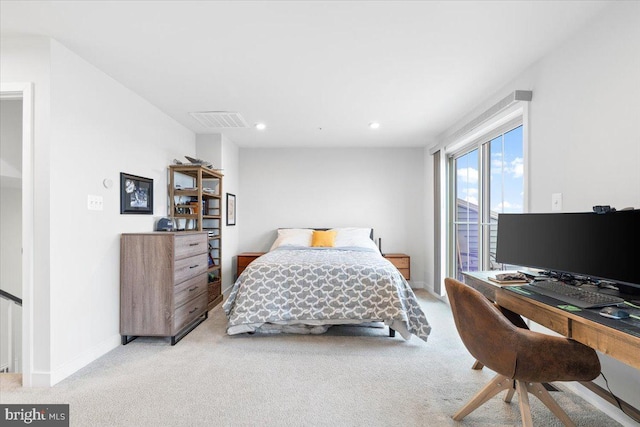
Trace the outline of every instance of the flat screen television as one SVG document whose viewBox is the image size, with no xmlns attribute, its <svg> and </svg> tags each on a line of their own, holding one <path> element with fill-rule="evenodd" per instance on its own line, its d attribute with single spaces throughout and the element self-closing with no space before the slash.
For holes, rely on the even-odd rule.
<svg viewBox="0 0 640 427">
<path fill-rule="evenodd" d="M 629 210 L 603 214 L 589 213 L 546 213 L 524 214 L 499 214 L 498 223 L 496 258 L 498 262 L 569 274 L 614 282 L 623 294 L 640 294 L 640 210 Z"/>
</svg>

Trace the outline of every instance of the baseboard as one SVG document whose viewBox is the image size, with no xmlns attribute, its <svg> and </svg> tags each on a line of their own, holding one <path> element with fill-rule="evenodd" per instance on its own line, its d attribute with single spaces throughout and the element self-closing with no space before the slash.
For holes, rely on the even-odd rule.
<svg viewBox="0 0 640 427">
<path fill-rule="evenodd" d="M 445 302 L 443 303 L 449 304 L 448 299 L 446 295 L 440 295 L 436 293 L 435 292 L 433 287 L 425 285 L 424 288 L 428 293 L 439 300 Z"/>
<path fill-rule="evenodd" d="M 102 341 L 71 360 L 52 370 L 50 377 L 50 383 L 46 386 L 52 386 L 56 384 L 79 370 L 120 345 L 121 341 L 120 335 L 116 334 Z"/>
<path fill-rule="evenodd" d="M 562 382 L 562 385 L 610 417 L 625 427 L 637 427 L 638 423 L 636 422 L 618 408 L 581 384 L 577 382 Z"/>
<path fill-rule="evenodd" d="M 44 371 L 35 371 L 31 373 L 31 385 L 27 384 L 28 387 L 51 387 L 51 373 Z M 23 376 L 23 384 L 25 384 L 25 379 Z"/>
<path fill-rule="evenodd" d="M 423 281 L 414 281 L 412 280 L 407 282 L 410 284 L 411 289 L 423 289 L 426 287 L 426 283 Z"/>
</svg>

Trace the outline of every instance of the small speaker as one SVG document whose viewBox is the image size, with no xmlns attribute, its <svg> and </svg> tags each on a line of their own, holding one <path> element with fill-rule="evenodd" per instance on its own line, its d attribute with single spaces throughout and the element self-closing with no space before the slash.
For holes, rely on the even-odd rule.
<svg viewBox="0 0 640 427">
<path fill-rule="evenodd" d="M 161 218 L 157 223 L 156 227 L 156 231 L 174 231 L 176 227 L 175 228 L 175 224 L 173 220 L 169 218 Z"/>
</svg>

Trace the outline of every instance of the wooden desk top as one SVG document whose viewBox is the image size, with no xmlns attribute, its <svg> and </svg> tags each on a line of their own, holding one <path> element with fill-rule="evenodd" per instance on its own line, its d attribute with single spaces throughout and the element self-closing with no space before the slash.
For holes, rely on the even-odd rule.
<svg viewBox="0 0 640 427">
<path fill-rule="evenodd" d="M 622 362 L 640 370 L 640 337 L 620 329 L 624 324 L 617 321 L 603 318 L 596 313 L 600 310 L 584 310 L 577 312 L 569 312 L 542 301 L 545 297 L 540 298 L 522 295 L 504 288 L 517 285 L 501 285 L 488 280 L 489 275 L 493 275 L 497 272 L 463 272 L 466 284 L 478 290 L 490 300 L 547 328 L 589 346 Z"/>
</svg>

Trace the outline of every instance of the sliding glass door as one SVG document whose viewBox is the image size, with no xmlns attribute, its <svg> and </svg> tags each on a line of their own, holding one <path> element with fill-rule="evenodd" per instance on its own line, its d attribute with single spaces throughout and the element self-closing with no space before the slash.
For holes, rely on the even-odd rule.
<svg viewBox="0 0 640 427">
<path fill-rule="evenodd" d="M 480 192 L 479 167 L 480 149 L 475 149 L 454 159 L 455 183 L 455 191 L 453 211 L 454 218 L 456 277 L 461 280 L 461 271 L 478 271 L 480 263 L 480 231 L 479 196 Z"/>
<path fill-rule="evenodd" d="M 522 124 L 485 139 L 450 157 L 451 185 L 450 215 L 452 227 L 450 228 L 452 247 L 450 251 L 450 273 L 461 280 L 461 271 L 495 270 L 504 268 L 495 260 L 499 213 L 508 213 L 524 212 L 524 165 Z"/>
</svg>

